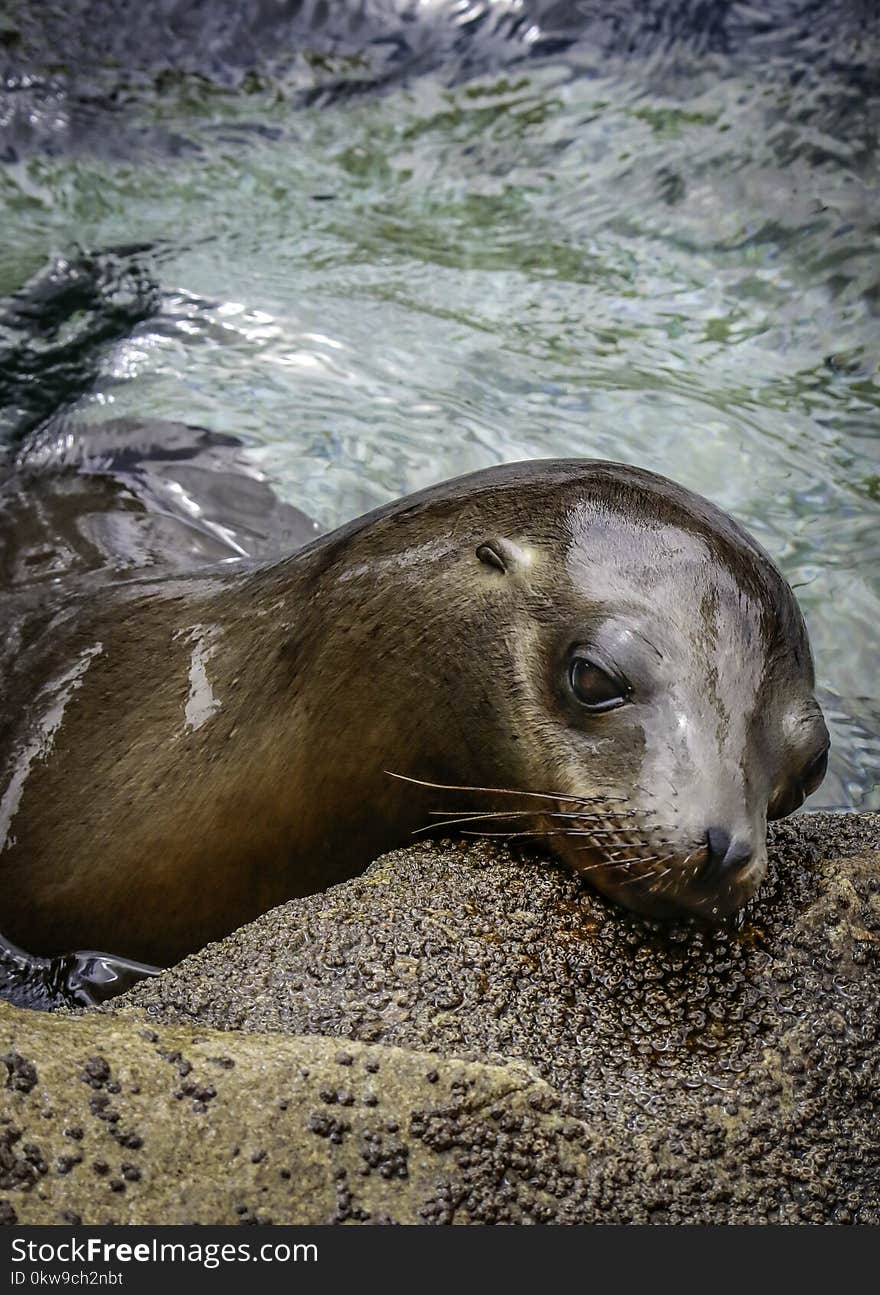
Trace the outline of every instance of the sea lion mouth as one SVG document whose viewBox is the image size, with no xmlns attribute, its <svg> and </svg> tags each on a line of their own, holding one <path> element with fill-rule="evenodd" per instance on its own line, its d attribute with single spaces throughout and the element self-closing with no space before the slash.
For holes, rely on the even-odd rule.
<svg viewBox="0 0 880 1295">
<path fill-rule="evenodd" d="M 451 828 L 461 835 L 543 845 L 571 870 L 612 901 L 652 918 L 680 918 L 691 914 L 717 921 L 739 910 L 757 890 L 766 871 L 766 852 L 726 850 L 721 868 L 711 839 L 688 850 L 673 839 L 672 829 L 656 822 L 648 811 L 633 806 L 627 797 L 597 791 L 592 795 L 434 783 L 391 772 L 394 778 L 429 790 L 493 797 L 491 807 L 430 810 L 433 821 L 415 830 L 415 835 Z"/>
<path fill-rule="evenodd" d="M 758 889 L 766 872 L 766 857 L 763 850 L 719 878 L 716 865 L 704 846 L 688 853 L 675 852 L 664 855 L 634 853 L 623 860 L 616 851 L 614 858 L 603 857 L 603 850 L 594 850 L 586 865 L 579 865 L 564 846 L 558 851 L 563 860 L 611 900 L 645 916 L 664 919 L 698 916 L 714 922 L 728 917 L 742 908 Z"/>
</svg>

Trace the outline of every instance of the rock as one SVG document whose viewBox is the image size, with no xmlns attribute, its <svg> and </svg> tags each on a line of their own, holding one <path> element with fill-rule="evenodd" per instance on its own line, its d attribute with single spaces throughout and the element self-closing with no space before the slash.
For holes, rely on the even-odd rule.
<svg viewBox="0 0 880 1295">
<path fill-rule="evenodd" d="M 384 857 L 358 879 L 282 906 L 99 1011 L 73 1019 L 4 1012 L 8 1082 L 0 1135 L 0 1218 L 11 1209 L 21 1222 L 51 1221 L 68 1209 L 89 1221 L 324 1221 L 337 1216 L 395 1221 L 880 1222 L 880 1014 L 877 1009 L 880 950 L 880 816 L 816 814 L 773 828 L 770 877 L 739 923 L 713 929 L 661 927 L 615 909 L 549 861 L 479 844 L 419 845 Z M 64 1135 L 52 1141 L 40 1111 L 47 1105 L 89 1132 L 90 1158 L 62 1173 Z M 144 1139 L 136 1186 L 124 1179 L 113 1128 Z M 407 1179 L 370 1163 L 392 1146 Z M 105 1176 L 82 1168 L 97 1157 L 109 1166 Z M 108 1107 L 92 1104 L 120 1084 Z"/>
<path fill-rule="evenodd" d="M 599 1211 L 607 1155 L 594 1156 L 588 1129 L 564 1111 L 558 1095 L 520 1066 L 503 1068 L 443 1060 L 426 1054 L 320 1038 L 281 1038 L 185 1028 L 152 1029 L 92 1014 L 80 1019 L 0 1007 L 0 1221 L 23 1224 L 182 1224 L 382 1222 L 500 1222 L 564 1220 Z"/>
<path fill-rule="evenodd" d="M 380 859 L 364 876 L 316 896 L 284 905 L 119 1000 L 158 1019 L 248 1030 L 333 1035 L 491 1062 L 515 1058 L 540 1074 L 582 1119 L 612 1135 L 621 1150 L 637 1142 L 649 1177 L 626 1182 L 608 1207 L 609 1217 L 677 1221 L 880 1221 L 880 991 L 880 815 L 815 814 L 776 825 L 771 834 L 771 875 L 739 924 L 708 930 L 662 927 L 621 912 L 549 862 L 475 844 L 418 845 Z"/>
</svg>

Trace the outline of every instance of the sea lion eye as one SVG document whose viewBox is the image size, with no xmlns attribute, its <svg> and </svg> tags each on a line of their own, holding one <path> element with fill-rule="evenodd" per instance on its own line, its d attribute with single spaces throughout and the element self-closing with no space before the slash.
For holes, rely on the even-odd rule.
<svg viewBox="0 0 880 1295">
<path fill-rule="evenodd" d="M 571 662 L 569 672 L 569 680 L 572 691 L 579 702 L 588 709 L 594 712 L 600 712 L 616 708 L 625 702 L 630 691 L 628 685 L 610 675 L 607 671 L 588 658 L 576 655 Z"/>
<path fill-rule="evenodd" d="M 819 754 L 806 769 L 801 778 L 801 787 L 805 798 L 818 789 L 824 779 L 827 769 L 828 761 L 829 743 Z"/>
</svg>

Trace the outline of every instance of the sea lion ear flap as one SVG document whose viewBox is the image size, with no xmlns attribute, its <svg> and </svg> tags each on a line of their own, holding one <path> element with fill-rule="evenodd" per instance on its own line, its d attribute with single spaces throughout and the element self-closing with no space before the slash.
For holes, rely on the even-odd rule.
<svg viewBox="0 0 880 1295">
<path fill-rule="evenodd" d="M 476 557 L 483 563 L 498 570 L 503 574 L 507 574 L 521 562 L 523 556 L 522 551 L 510 541 L 496 536 L 484 538 L 476 547 Z"/>
</svg>

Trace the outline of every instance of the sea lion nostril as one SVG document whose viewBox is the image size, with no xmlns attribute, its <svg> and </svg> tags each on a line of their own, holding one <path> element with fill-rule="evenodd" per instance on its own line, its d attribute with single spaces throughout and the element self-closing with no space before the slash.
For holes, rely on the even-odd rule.
<svg viewBox="0 0 880 1295">
<path fill-rule="evenodd" d="M 731 837 L 723 828 L 713 827 L 707 830 L 706 836 L 710 860 L 717 863 L 723 860 L 731 843 Z"/>
<path fill-rule="evenodd" d="M 729 874 L 746 865 L 751 859 L 753 851 L 751 842 L 741 839 L 732 839 L 729 833 L 721 828 L 713 827 L 708 830 L 706 836 L 708 851 L 707 867 L 717 876 Z"/>
</svg>

